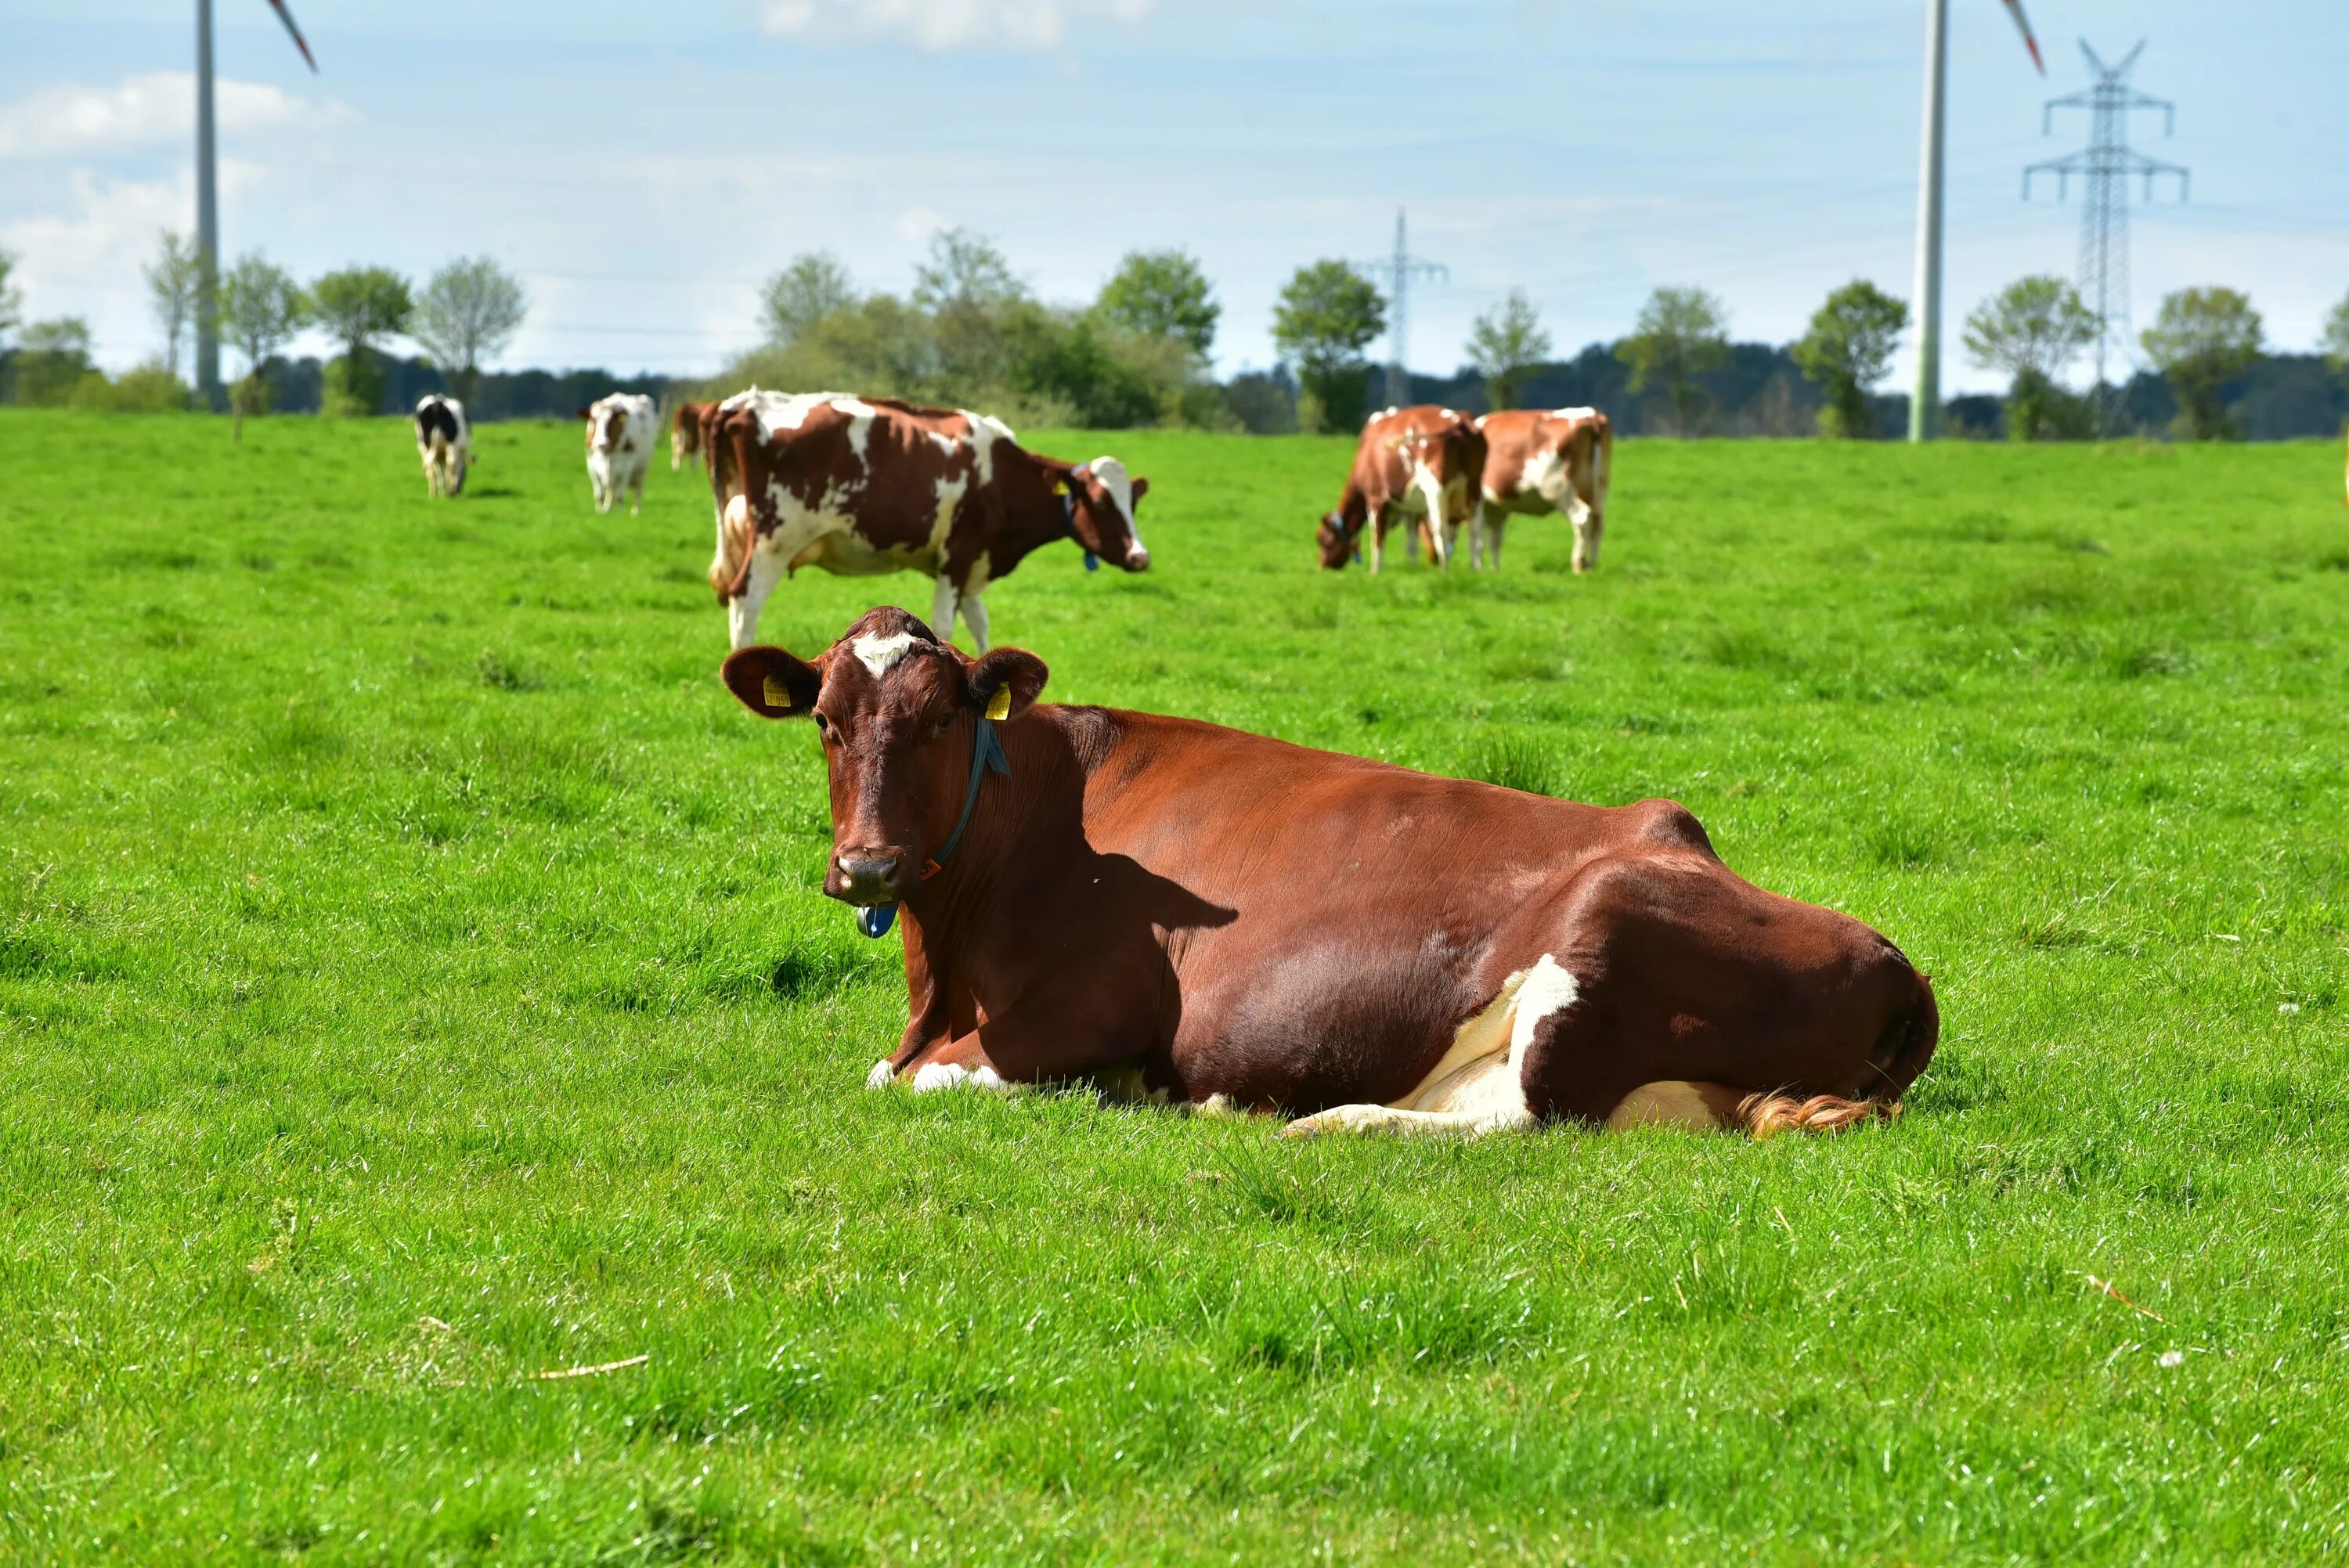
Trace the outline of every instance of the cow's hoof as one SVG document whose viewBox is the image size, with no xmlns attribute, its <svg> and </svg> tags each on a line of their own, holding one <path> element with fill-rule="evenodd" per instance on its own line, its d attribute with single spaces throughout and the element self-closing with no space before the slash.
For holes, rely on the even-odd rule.
<svg viewBox="0 0 2349 1568">
<path fill-rule="evenodd" d="M 964 1068 L 956 1064 L 932 1062 L 917 1069 L 911 1087 L 918 1093 L 936 1092 L 964 1087 L 971 1077 Z"/>
<path fill-rule="evenodd" d="M 875 1063 L 868 1074 L 865 1081 L 867 1088 L 880 1088 L 888 1087 L 894 1080 L 895 1075 L 889 1058 L 883 1058 Z"/>
</svg>

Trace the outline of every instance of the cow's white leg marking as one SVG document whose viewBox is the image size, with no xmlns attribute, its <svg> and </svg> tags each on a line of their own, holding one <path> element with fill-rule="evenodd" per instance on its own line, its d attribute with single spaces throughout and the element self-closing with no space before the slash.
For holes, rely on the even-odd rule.
<svg viewBox="0 0 2349 1568">
<path fill-rule="evenodd" d="M 960 603 L 963 618 L 971 634 L 975 650 L 982 654 L 989 650 L 988 614 L 978 588 L 974 587 L 963 596 Z"/>
<path fill-rule="evenodd" d="M 887 1087 L 894 1081 L 895 1074 L 889 1058 L 884 1057 L 876 1062 L 868 1073 L 865 1082 L 868 1088 L 880 1088 Z"/>
<path fill-rule="evenodd" d="M 760 614 L 765 602 L 785 573 L 782 559 L 770 552 L 755 552 L 744 592 L 729 603 L 730 645 L 737 649 L 750 645 L 755 636 Z"/>
<path fill-rule="evenodd" d="M 1446 512 L 1444 486 L 1424 465 L 1415 466 L 1413 481 L 1425 506 L 1433 559 L 1430 564 L 1449 569 L 1453 531 Z"/>
<path fill-rule="evenodd" d="M 1372 574 L 1379 574 L 1382 569 L 1383 542 L 1385 509 L 1382 503 L 1371 503 L 1368 509 L 1363 529 L 1371 537 L 1371 554 L 1370 570 Z"/>
<path fill-rule="evenodd" d="M 1573 1005 L 1578 990 L 1575 978 L 1546 953 L 1531 968 L 1510 975 L 1493 1002 L 1457 1028 L 1454 1043 L 1418 1088 L 1395 1103 L 1344 1105 L 1291 1123 L 1286 1134 L 1306 1138 L 1328 1131 L 1479 1136 L 1495 1131 L 1531 1128 L 1536 1120 L 1525 1096 L 1524 1061 L 1542 1021 Z"/>
<path fill-rule="evenodd" d="M 1489 567 L 1497 572 L 1500 564 L 1501 553 L 1508 515 L 1506 511 L 1496 505 L 1484 511 L 1480 515 L 1485 532 L 1485 545 Z"/>
<path fill-rule="evenodd" d="M 916 1093 L 930 1093 L 966 1088 L 1000 1093 L 1009 1091 L 1011 1088 L 990 1065 L 984 1064 L 973 1072 L 957 1064 L 932 1062 L 916 1070 L 911 1086 Z"/>
<path fill-rule="evenodd" d="M 959 597 L 950 577 L 943 573 L 936 580 L 930 626 L 939 637 L 951 642 Z"/>
</svg>

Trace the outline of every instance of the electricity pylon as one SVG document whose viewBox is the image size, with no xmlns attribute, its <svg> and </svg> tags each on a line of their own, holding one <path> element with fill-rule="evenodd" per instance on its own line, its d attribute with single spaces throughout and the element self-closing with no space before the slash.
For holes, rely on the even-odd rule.
<svg viewBox="0 0 2349 1568">
<path fill-rule="evenodd" d="M 1408 294 L 1413 278 L 1448 282 L 1448 269 L 1440 263 L 1410 255 L 1408 249 L 1404 211 L 1398 210 L 1393 253 L 1389 257 L 1359 264 L 1358 270 L 1382 284 L 1389 301 L 1390 356 L 1386 370 L 1386 397 L 1390 406 L 1400 407 L 1409 402 L 1407 351 Z"/>
<path fill-rule="evenodd" d="M 2127 179 L 2142 175 L 2150 202 L 2158 177 L 2176 177 L 2181 202 L 2188 199 L 2189 172 L 2186 168 L 2135 152 L 2128 144 L 2128 116 L 2133 110 L 2154 109 L 2165 115 L 2165 135 L 2174 134 L 2174 104 L 2134 90 L 2126 79 L 2147 45 L 2142 41 L 2116 65 L 2107 66 L 2083 38 L 2079 45 L 2096 80 L 2088 90 L 2046 103 L 2042 134 L 2052 134 L 2054 112 L 2060 108 L 2082 108 L 2092 112 L 2089 147 L 2067 156 L 2030 165 L 2023 171 L 2023 196 L 2028 201 L 2034 174 L 2052 173 L 2058 179 L 2058 201 L 2067 193 L 2069 177 L 2078 173 L 2085 184 L 2079 259 L 2079 289 L 2099 324 L 2095 347 L 2099 433 L 2107 428 L 2111 400 L 2107 378 L 2107 359 L 2116 345 L 2127 356 L 2130 313 Z"/>
</svg>

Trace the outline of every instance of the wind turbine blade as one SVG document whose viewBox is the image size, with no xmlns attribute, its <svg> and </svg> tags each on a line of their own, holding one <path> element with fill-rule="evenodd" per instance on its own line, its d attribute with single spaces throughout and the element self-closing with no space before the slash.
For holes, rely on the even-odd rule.
<svg viewBox="0 0 2349 1568">
<path fill-rule="evenodd" d="M 2004 0 L 2007 8 L 2040 74 L 2044 76 L 2047 73 L 2044 61 L 2023 9 L 2021 0 Z"/>
<path fill-rule="evenodd" d="M 316 62 L 284 0 L 268 0 L 304 58 L 315 74 L 318 71 Z M 2016 0 L 2009 0 L 2009 4 L 2014 4 Z"/>
</svg>

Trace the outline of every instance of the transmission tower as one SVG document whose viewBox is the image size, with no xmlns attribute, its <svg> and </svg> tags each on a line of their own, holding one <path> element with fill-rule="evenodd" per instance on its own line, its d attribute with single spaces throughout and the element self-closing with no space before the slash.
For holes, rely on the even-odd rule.
<svg viewBox="0 0 2349 1568">
<path fill-rule="evenodd" d="M 2130 308 L 2127 181 L 2142 175 L 2149 202 L 2158 176 L 2176 177 L 2180 201 L 2187 200 L 2189 173 L 2186 168 L 2134 152 L 2128 142 L 2129 114 L 2137 110 L 2158 110 L 2165 114 L 2165 135 L 2174 135 L 2174 104 L 2137 91 L 2126 80 L 2146 46 L 2143 40 L 2116 65 L 2107 66 L 2084 39 L 2079 44 L 2095 80 L 2088 90 L 2046 103 L 2042 134 L 2052 134 L 2054 111 L 2065 108 L 2086 108 L 2092 115 L 2089 146 L 2081 151 L 2026 167 L 2023 192 L 2028 201 L 2033 175 L 2052 173 L 2058 179 L 2058 201 L 2067 194 L 2070 176 L 2081 175 L 2085 187 L 2079 263 L 2079 289 L 2099 324 L 2095 351 L 2100 433 L 2107 427 L 2111 402 L 2106 366 L 2114 352 L 2127 356 Z"/>
<path fill-rule="evenodd" d="M 1392 256 L 1358 264 L 1358 270 L 1382 284 L 1389 300 L 1390 356 L 1386 370 L 1386 395 L 1388 405 L 1401 407 L 1409 401 L 1407 358 L 1408 294 L 1412 280 L 1448 281 L 1448 269 L 1442 264 L 1410 255 L 1407 245 L 1405 214 L 1399 209 Z"/>
</svg>

